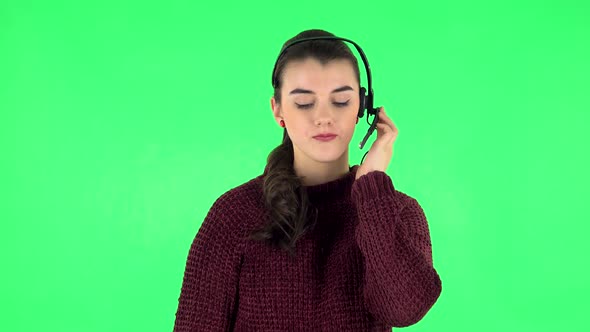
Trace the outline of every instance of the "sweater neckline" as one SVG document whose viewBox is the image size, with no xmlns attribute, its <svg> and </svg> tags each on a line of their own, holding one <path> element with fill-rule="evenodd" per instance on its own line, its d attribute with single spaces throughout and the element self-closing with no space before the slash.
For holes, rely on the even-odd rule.
<svg viewBox="0 0 590 332">
<path fill-rule="evenodd" d="M 316 206 L 335 201 L 347 201 L 350 197 L 352 185 L 355 180 L 356 172 L 359 166 L 355 165 L 349 168 L 349 172 L 334 180 L 316 185 L 306 186 L 302 186 L 301 188 L 307 191 L 310 203 Z"/>
</svg>

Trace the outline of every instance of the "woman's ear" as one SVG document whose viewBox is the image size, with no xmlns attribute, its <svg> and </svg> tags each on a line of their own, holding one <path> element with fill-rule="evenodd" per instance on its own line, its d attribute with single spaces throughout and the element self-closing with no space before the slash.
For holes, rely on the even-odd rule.
<svg viewBox="0 0 590 332">
<path fill-rule="evenodd" d="M 275 118 L 277 118 L 281 116 L 280 113 L 280 108 L 278 104 L 277 104 L 275 99 L 273 95 L 270 100 L 271 104 L 271 109 Z"/>
</svg>

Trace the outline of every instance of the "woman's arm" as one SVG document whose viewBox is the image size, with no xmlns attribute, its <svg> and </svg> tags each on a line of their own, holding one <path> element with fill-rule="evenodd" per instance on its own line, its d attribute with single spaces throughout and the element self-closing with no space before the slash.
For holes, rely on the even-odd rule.
<svg viewBox="0 0 590 332">
<path fill-rule="evenodd" d="M 239 229 L 236 228 L 237 223 L 231 223 L 235 218 L 231 211 L 235 211 L 229 205 L 228 197 L 224 194 L 214 203 L 199 230 L 192 243 L 188 254 L 174 326 L 174 332 L 232 331 L 234 322 L 234 316 L 238 304 L 236 298 L 240 264 L 240 250 Z"/>
</svg>

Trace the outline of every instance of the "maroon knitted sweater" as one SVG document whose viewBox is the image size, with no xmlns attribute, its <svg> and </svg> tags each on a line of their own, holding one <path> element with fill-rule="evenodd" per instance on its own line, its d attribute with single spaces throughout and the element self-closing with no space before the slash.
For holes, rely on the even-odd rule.
<svg viewBox="0 0 590 332">
<path fill-rule="evenodd" d="M 391 331 L 391 327 L 405 327 L 419 322 L 436 302 L 442 290 L 441 279 L 433 266 L 430 234 L 426 217 L 417 200 L 395 189 L 390 177 L 385 172 L 373 171 L 355 180 L 357 164 L 350 172 L 338 179 L 326 183 L 306 187 L 311 204 L 319 209 L 316 227 L 301 238 L 296 244 L 296 257 L 262 242 L 245 239 L 248 234 L 266 222 L 267 212 L 263 205 L 262 184 L 264 174 L 226 192 L 215 201 L 194 238 L 188 254 L 173 331 L 193 332 L 216 331 Z"/>
</svg>

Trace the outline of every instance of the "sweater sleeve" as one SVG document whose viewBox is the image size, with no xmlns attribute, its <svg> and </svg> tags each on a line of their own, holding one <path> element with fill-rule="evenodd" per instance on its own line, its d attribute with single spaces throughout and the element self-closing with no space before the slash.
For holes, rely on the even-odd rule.
<svg viewBox="0 0 590 332">
<path fill-rule="evenodd" d="M 180 293 L 173 332 L 231 331 L 235 322 L 235 314 L 237 307 L 237 294 L 241 256 L 239 248 L 239 232 L 236 228 L 238 224 L 234 222 L 236 214 L 232 204 L 227 200 L 227 196 L 223 195 L 214 203 L 193 240 L 189 250 Z"/>
<path fill-rule="evenodd" d="M 430 234 L 425 214 L 417 200 L 395 190 L 391 179 L 385 172 L 374 171 L 363 175 L 354 182 L 351 191 L 351 197 L 356 204 L 359 222 L 355 231 L 355 239 L 363 255 L 365 263 L 364 268 L 363 296 L 368 310 L 378 320 L 389 326 L 402 327 L 413 325 L 422 319 L 434 304 L 442 291 L 442 281 L 433 266 Z"/>
</svg>

